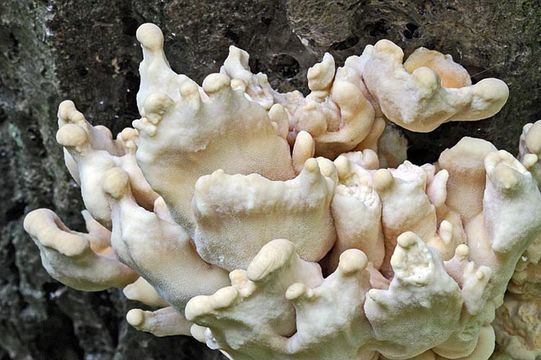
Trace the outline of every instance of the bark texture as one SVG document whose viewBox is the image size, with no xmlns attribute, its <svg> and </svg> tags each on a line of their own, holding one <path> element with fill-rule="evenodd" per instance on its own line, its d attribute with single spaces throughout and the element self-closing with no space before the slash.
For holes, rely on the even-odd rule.
<svg viewBox="0 0 541 360">
<path fill-rule="evenodd" d="M 227 1 L 205 0 L 92 0 L 5 0 L 0 2 L 0 211 L 0 359 L 219 359 L 220 355 L 186 337 L 157 338 L 134 331 L 123 320 L 129 305 L 118 290 L 95 293 L 82 293 L 67 288 L 50 278 L 41 266 L 38 250 L 21 228 L 24 213 L 39 207 L 53 208 L 71 227 L 80 228 L 82 224 L 80 192 L 64 167 L 61 150 L 55 141 L 57 106 L 62 99 L 71 98 L 92 123 L 106 125 L 116 133 L 138 116 L 134 100 L 138 85 L 138 64 L 142 56 L 134 35 L 139 24 L 150 21 L 159 25 L 165 33 L 167 54 L 174 69 L 200 82 L 207 73 L 218 71 L 231 43 L 248 51 L 252 70 L 267 72 L 273 85 L 283 90 L 306 89 L 305 72 L 328 50 L 334 55 L 339 66 L 347 56 L 360 53 L 365 45 L 386 37 L 401 46 L 407 54 L 420 45 L 449 53 L 469 70 L 475 81 L 489 76 L 501 78 L 509 85 L 511 93 L 507 106 L 494 119 L 480 122 L 447 124 L 431 134 L 406 133 L 410 142 L 409 155 L 416 162 L 434 161 L 439 153 L 465 135 L 485 138 L 499 147 L 515 152 L 522 125 L 541 118 L 541 2 L 534 0 L 504 1 L 494 0 L 460 1 L 342 0 L 235 0 Z"/>
</svg>

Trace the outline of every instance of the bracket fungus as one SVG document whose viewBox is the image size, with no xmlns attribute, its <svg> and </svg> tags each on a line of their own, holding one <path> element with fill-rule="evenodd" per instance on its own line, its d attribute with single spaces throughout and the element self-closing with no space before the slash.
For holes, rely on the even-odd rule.
<svg viewBox="0 0 541 360">
<path fill-rule="evenodd" d="M 189 334 L 232 359 L 420 360 L 451 359 L 487 360 L 494 351 L 495 339 L 522 359 L 533 359 L 540 354 L 539 336 L 524 331 L 524 327 L 539 327 L 540 290 L 539 263 L 541 256 L 541 122 L 525 125 L 518 159 L 482 139 L 466 138 L 443 152 L 435 164 L 416 165 L 400 160 L 403 149 L 387 137 L 385 128 L 428 132 L 449 121 L 485 119 L 499 111 L 508 98 L 508 87 L 498 79 L 485 79 L 473 85 L 467 71 L 448 56 L 421 47 L 403 63 L 403 51 L 387 39 L 367 47 L 361 56 L 351 56 L 338 70 L 330 53 L 308 71 L 309 95 L 274 91 L 264 74 L 251 73 L 246 52 L 233 46 L 219 73 L 208 75 L 201 85 L 169 68 L 163 48 L 164 38 L 156 24 L 142 24 L 136 33 L 143 50 L 140 88 L 137 101 L 141 117 L 115 137 L 104 127 L 90 125 L 70 100 L 59 104 L 57 140 L 64 148 L 66 166 L 82 190 L 88 234 L 72 231 L 49 209 L 36 209 L 26 216 L 24 226 L 39 248 L 44 267 L 58 281 L 80 290 L 96 291 L 112 287 L 123 288 L 125 295 L 156 310 L 131 309 L 126 320 L 136 328 L 159 336 Z"/>
</svg>

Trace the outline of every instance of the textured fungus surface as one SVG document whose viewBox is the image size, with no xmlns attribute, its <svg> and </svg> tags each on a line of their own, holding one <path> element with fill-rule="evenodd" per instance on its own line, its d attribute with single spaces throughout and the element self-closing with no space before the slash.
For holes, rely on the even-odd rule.
<svg viewBox="0 0 541 360">
<path fill-rule="evenodd" d="M 422 132 L 431 131 L 446 121 L 479 120 L 499 112 L 510 94 L 504 81 L 488 77 L 473 85 L 464 69 L 439 52 L 420 49 L 403 65 L 403 50 L 387 39 L 366 47 L 361 56 L 351 56 L 336 70 L 333 56 L 327 53 L 307 73 L 310 94 L 305 97 L 298 91 L 280 93 L 272 88 L 265 75 L 251 73 L 247 52 L 232 46 L 220 73 L 207 75 L 200 86 L 188 77 L 173 72 L 165 56 L 163 34 L 155 24 L 141 24 L 136 34 L 143 50 L 137 101 L 141 117 L 114 137 L 105 127 L 91 125 L 69 100 L 59 104 L 57 142 L 64 147 L 65 165 L 82 190 L 88 234 L 69 230 L 51 209 L 32 210 L 25 218 L 24 227 L 38 246 L 44 267 L 57 281 L 80 290 L 94 291 L 112 287 L 124 288 L 124 295 L 155 310 L 130 309 L 125 318 L 133 327 L 157 335 L 190 335 L 234 360 L 269 359 L 375 360 L 440 359 L 488 360 L 495 349 L 494 317 L 512 278 L 519 294 L 521 273 L 538 264 L 537 247 L 541 237 L 541 194 L 538 188 L 541 122 L 525 125 L 519 144 L 519 159 L 481 139 L 466 138 L 443 153 L 436 164 L 415 165 L 408 161 L 391 168 L 404 150 L 383 140 L 387 123 Z M 533 326 L 524 319 L 507 325 L 496 323 L 506 350 L 513 354 L 531 354 L 528 337 L 516 331 Z M 502 317 L 530 305 L 526 300 L 507 299 Z"/>
<path fill-rule="evenodd" d="M 92 124 L 106 124 L 115 135 L 138 115 L 135 96 L 138 86 L 137 65 L 142 58 L 134 40 L 138 23 L 156 21 L 164 31 L 169 59 L 174 67 L 201 83 L 203 75 L 218 70 L 231 44 L 247 50 L 251 56 L 249 63 L 254 72 L 264 71 L 272 85 L 282 91 L 305 89 L 307 69 L 322 58 L 325 51 L 332 53 L 337 67 L 341 67 L 348 55 L 361 54 L 364 47 L 386 37 L 404 49 L 407 70 L 416 66 L 408 55 L 420 46 L 448 53 L 471 74 L 474 83 L 486 77 L 494 76 L 506 81 L 512 93 L 506 107 L 490 121 L 445 124 L 430 134 L 407 133 L 410 158 L 416 163 L 433 162 L 441 151 L 454 145 L 464 135 L 481 137 L 515 154 L 517 138 L 525 121 L 539 118 L 539 61 L 538 32 L 541 8 L 536 1 L 504 2 L 457 2 L 347 1 L 343 2 L 315 1 L 173 1 L 167 2 L 117 1 L 23 2 L 9 0 L 0 4 L 0 68 L 0 168 L 3 174 L 0 195 L 3 203 L 0 260 L 3 266 L 0 275 L 0 358 L 94 358 L 165 359 L 218 358 L 186 338 L 155 338 L 126 327 L 121 318 L 127 305 L 118 291 L 83 293 L 72 290 L 52 280 L 41 267 L 38 251 L 22 230 L 22 215 L 32 209 L 45 206 L 53 208 L 69 227 L 83 233 L 79 188 L 68 180 L 60 149 L 55 143 L 57 105 L 66 97 L 73 98 Z M 513 354 L 512 359 L 534 359 L 539 354 L 538 325 L 538 272 L 535 264 L 539 246 L 531 246 L 520 260 L 509 287 L 505 307 L 500 308 L 494 325 L 499 348 Z M 449 171 L 448 192 L 455 191 L 445 204 L 456 212 L 467 211 L 457 205 L 467 200 L 475 216 L 484 187 L 483 153 L 490 150 L 487 146 L 467 163 L 440 165 Z M 128 315 L 130 323 L 163 335 L 181 333 L 187 328 L 173 309 L 167 308 L 154 312 L 132 310 Z M 157 307 L 167 306 L 151 286 L 140 278 L 123 290 L 128 296 Z M 297 173 L 310 155 L 310 141 L 297 149 L 298 158 L 293 164 Z M 404 142 L 404 136 L 387 125 L 386 131 L 392 136 L 380 138 L 380 144 Z M 476 173 L 470 183 L 459 184 L 462 170 Z M 361 248 L 374 259 L 381 255 L 381 247 Z M 490 345 L 490 332 L 483 327 L 481 341 Z M 433 186 L 429 196 L 436 205 L 441 199 Z M 364 224 L 351 230 L 348 245 L 357 230 L 366 234 Z M 375 280 L 375 287 L 388 287 L 384 278 Z M 343 249 L 335 250 L 333 269 Z M 386 160 L 400 151 L 384 151 Z M 390 165 L 396 166 L 406 157 L 404 153 Z M 155 325 L 166 322 L 172 326 L 157 329 Z M 500 354 L 493 358 L 508 360 L 510 355 Z M 371 192 L 362 191 L 359 196 L 361 200 Z M 532 163 L 533 156 L 527 156 L 525 165 Z M 435 70 L 446 85 L 445 78 L 433 65 Z M 168 215 L 156 209 L 159 218 Z M 145 209 L 152 210 L 152 204 L 146 202 Z M 278 107 L 271 116 L 282 114 Z M 432 358 L 426 352 L 418 358 Z M 446 175 L 440 174 L 437 181 L 443 181 Z M 95 244 L 102 246 L 107 243 L 101 240 Z M 540 153 L 532 147 L 528 153 Z M 525 166 L 538 178 L 533 168 Z"/>
</svg>

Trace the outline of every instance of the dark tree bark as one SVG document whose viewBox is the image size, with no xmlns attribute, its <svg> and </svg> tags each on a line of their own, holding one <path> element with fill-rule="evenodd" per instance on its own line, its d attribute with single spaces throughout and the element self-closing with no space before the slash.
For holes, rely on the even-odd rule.
<svg viewBox="0 0 541 360">
<path fill-rule="evenodd" d="M 319 60 L 325 51 L 332 52 L 340 65 L 348 55 L 360 54 L 365 45 L 386 37 L 404 48 L 407 54 L 420 45 L 449 53 L 469 70 L 475 80 L 496 76 L 507 82 L 511 91 L 509 102 L 501 113 L 489 121 L 447 124 L 431 134 L 406 133 L 410 141 L 409 154 L 417 162 L 434 161 L 439 153 L 465 135 L 485 138 L 499 147 L 515 152 L 522 125 L 541 117 L 541 2 L 534 0 L 504 2 L 496 0 L 463 1 L 331 0 L 177 0 L 167 1 L 151 0 L 70 0 L 5 0 L 0 2 L 0 199 L 0 359 L 219 359 L 219 355 L 187 337 L 157 338 L 130 329 L 123 316 L 130 307 L 118 289 L 97 293 L 82 293 L 67 288 L 50 278 L 42 267 L 37 249 L 21 227 L 24 214 L 38 207 L 52 207 L 71 227 L 82 228 L 80 191 L 69 177 L 63 163 L 61 149 L 55 142 L 57 106 L 62 99 L 71 98 L 92 123 L 106 125 L 116 133 L 138 116 L 134 97 L 138 89 L 138 64 L 142 56 L 135 36 L 136 29 L 142 22 L 155 22 L 163 29 L 166 39 L 166 52 L 174 69 L 200 82 L 207 73 L 218 71 L 231 43 L 250 52 L 252 70 L 268 73 L 273 85 L 283 90 L 306 89 L 306 69 Z"/>
</svg>

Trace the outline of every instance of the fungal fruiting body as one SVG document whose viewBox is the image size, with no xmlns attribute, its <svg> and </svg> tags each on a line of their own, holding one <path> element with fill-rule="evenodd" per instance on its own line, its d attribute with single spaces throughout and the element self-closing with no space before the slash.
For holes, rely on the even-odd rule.
<svg viewBox="0 0 541 360">
<path fill-rule="evenodd" d="M 540 348 L 524 337 L 523 326 L 540 326 L 525 316 L 511 324 L 494 315 L 511 283 L 502 316 L 509 316 L 527 306 L 533 313 L 539 306 L 538 264 L 541 257 L 541 209 L 540 176 L 541 122 L 527 125 L 521 138 L 519 159 L 483 140 L 469 137 L 443 152 L 436 163 L 419 166 L 403 160 L 404 149 L 396 126 L 427 133 L 447 121 L 472 121 L 496 114 L 508 99 L 508 87 L 498 79 L 485 79 L 473 85 L 467 71 L 448 56 L 421 47 L 404 62 L 402 50 L 386 39 L 366 48 L 362 55 L 349 57 L 338 70 L 330 53 L 308 71 L 309 94 L 279 92 L 270 87 L 265 74 L 253 74 L 248 67 L 248 53 L 233 46 L 219 73 L 208 75 L 201 85 L 172 71 L 164 55 L 162 32 L 153 24 L 143 24 L 136 33 L 144 53 L 140 67 L 141 85 L 137 98 L 141 118 L 114 138 L 106 128 L 91 125 L 69 100 L 60 104 L 57 140 L 64 148 L 66 166 L 82 189 L 88 233 L 72 232 L 51 210 L 39 209 L 28 214 L 23 225 L 40 249 L 43 264 L 52 277 L 79 290 L 96 291 L 112 287 L 123 288 L 126 296 L 155 308 L 155 312 L 132 309 L 126 316 L 132 326 L 158 336 L 188 334 L 236 360 L 253 359 L 403 360 L 408 359 L 488 359 L 494 351 L 495 338 L 524 359 L 534 359 Z"/>
</svg>

